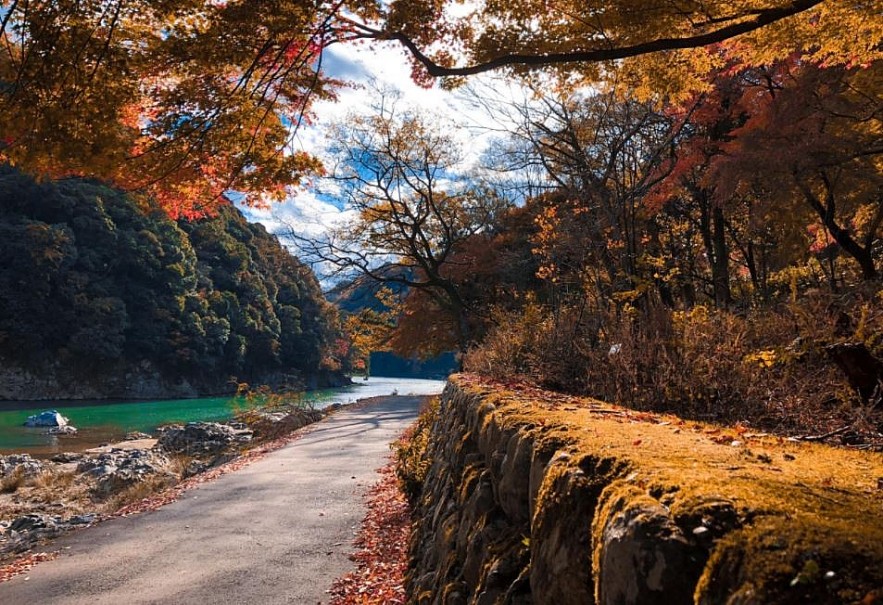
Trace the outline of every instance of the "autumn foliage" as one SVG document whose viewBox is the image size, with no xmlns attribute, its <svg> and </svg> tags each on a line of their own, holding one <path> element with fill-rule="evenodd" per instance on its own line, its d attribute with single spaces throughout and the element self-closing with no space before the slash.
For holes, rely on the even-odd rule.
<svg viewBox="0 0 883 605">
<path fill-rule="evenodd" d="M 23 1 L 0 2 L 0 140 L 0 160 L 19 166 L 40 177 L 97 176 L 116 186 L 153 195 L 173 218 L 212 215 L 228 190 L 239 190 L 247 203 L 258 204 L 284 197 L 287 187 L 321 168 L 316 158 L 287 148 L 293 129 L 309 117 L 312 100 L 331 97 L 336 82 L 322 75 L 319 64 L 322 48 L 334 38 L 321 24 L 331 7 L 308 7 L 300 2 L 175 2 Z"/>
<path fill-rule="evenodd" d="M 429 85 L 428 76 L 459 76 L 502 68 L 514 74 L 545 67 L 572 84 L 606 82 L 644 98 L 684 98 L 696 90 L 709 90 L 704 74 L 736 61 L 751 65 L 767 65 L 798 53 L 816 65 L 865 66 L 880 58 L 883 23 L 874 2 L 822 2 L 818 0 L 760 0 L 679 4 L 650 0 L 621 2 L 521 0 L 510 2 L 463 3 L 456 0 L 400 0 L 391 2 L 270 0 L 134 0 L 2 0 L 0 8 L 0 159 L 41 177 L 97 176 L 116 186 L 152 194 L 174 218 L 211 215 L 229 190 L 239 191 L 247 203 L 262 204 L 283 198 L 290 187 L 323 170 L 318 160 L 290 144 L 300 125 L 310 121 L 313 101 L 332 98 L 340 84 L 322 70 L 323 52 L 333 44 L 397 40 L 415 61 L 415 78 Z"/>
<path fill-rule="evenodd" d="M 358 570 L 334 581 L 331 591 L 331 605 L 402 605 L 408 601 L 404 587 L 408 545 L 410 537 L 410 508 L 396 480 L 394 462 L 379 470 L 380 480 L 370 490 L 366 497 L 367 512 L 356 540 L 359 549 L 352 557 Z"/>
<path fill-rule="evenodd" d="M 549 192 L 528 200 L 536 218 L 532 246 L 543 288 L 530 287 L 520 307 L 491 314 L 485 338 L 465 357 L 468 369 L 501 377 L 521 376 L 558 389 L 582 392 L 648 410 L 675 411 L 685 416 L 752 423 L 776 431 L 824 433 L 833 427 L 879 443 L 883 427 L 880 389 L 868 383 L 859 388 L 858 371 L 876 373 L 883 358 L 880 286 L 883 150 L 879 145 L 883 104 L 880 61 L 863 67 L 821 66 L 802 55 L 760 66 L 737 63 L 707 73 L 708 89 L 684 100 L 661 105 L 620 99 L 616 94 L 564 95 L 547 103 L 530 118 L 544 127 L 523 134 L 554 183 Z M 844 351 L 860 351 L 863 370 L 850 370 Z"/>
</svg>

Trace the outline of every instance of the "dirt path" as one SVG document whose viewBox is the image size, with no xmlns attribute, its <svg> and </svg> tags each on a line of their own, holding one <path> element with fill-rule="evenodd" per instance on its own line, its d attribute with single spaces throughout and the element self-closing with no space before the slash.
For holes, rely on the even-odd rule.
<svg viewBox="0 0 883 605">
<path fill-rule="evenodd" d="M 28 573 L 0 586 L 0 603 L 7 605 L 45 604 L 210 604 L 282 603 L 311 604 L 328 602 L 327 590 L 335 578 L 354 568 L 347 556 L 352 550 L 351 541 L 364 513 L 361 495 L 377 479 L 375 471 L 389 454 L 388 444 L 415 419 L 422 397 L 385 397 L 366 407 L 342 410 L 314 426 L 309 434 L 250 465 L 184 493 L 180 500 L 153 512 L 109 521 L 63 537 L 48 548 L 63 553 L 55 560 L 38 565 Z"/>
</svg>

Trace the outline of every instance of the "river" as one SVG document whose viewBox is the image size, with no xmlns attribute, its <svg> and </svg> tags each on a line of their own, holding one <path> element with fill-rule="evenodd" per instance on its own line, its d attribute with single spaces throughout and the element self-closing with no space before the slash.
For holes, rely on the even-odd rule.
<svg viewBox="0 0 883 605">
<path fill-rule="evenodd" d="M 77 451 L 123 438 L 127 432 L 137 431 L 149 433 L 163 424 L 197 421 L 217 421 L 230 419 L 237 412 L 246 408 L 241 399 L 224 396 L 177 400 L 133 401 L 65 402 L 0 402 L 0 454 L 27 453 L 37 456 L 45 456 L 64 451 Z M 445 381 L 403 378 L 371 377 L 366 381 L 356 378 L 353 384 L 344 387 L 307 392 L 303 396 L 304 403 L 320 408 L 335 404 L 344 404 L 370 397 L 394 394 L 405 395 L 428 395 L 440 393 Z M 23 424 L 28 416 L 48 409 L 57 409 L 79 430 L 75 436 L 54 436 L 46 434 L 46 428 L 24 428 Z"/>
</svg>

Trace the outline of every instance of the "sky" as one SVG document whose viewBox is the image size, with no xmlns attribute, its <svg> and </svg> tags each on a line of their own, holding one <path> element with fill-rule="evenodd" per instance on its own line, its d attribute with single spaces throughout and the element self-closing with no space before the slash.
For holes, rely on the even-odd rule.
<svg viewBox="0 0 883 605">
<path fill-rule="evenodd" d="M 463 128 L 457 130 L 469 161 L 476 162 L 491 133 L 481 125 L 488 123 L 488 117 L 465 100 L 462 92 L 449 92 L 440 88 L 424 89 L 414 84 L 410 75 L 411 68 L 407 56 L 396 43 L 369 46 L 335 45 L 326 50 L 323 59 L 323 70 L 331 77 L 351 82 L 354 86 L 340 91 L 336 102 L 319 102 L 312 106 L 316 119 L 314 124 L 301 126 L 294 141 L 294 147 L 314 154 L 321 158 L 327 157 L 323 132 L 330 123 L 343 119 L 351 111 L 366 111 L 372 84 L 396 88 L 402 95 L 401 104 L 418 109 L 425 109 L 457 122 Z M 281 203 L 274 204 L 268 210 L 241 208 L 249 220 L 262 223 L 270 232 L 278 234 L 285 245 L 291 245 L 284 237 L 290 227 L 302 235 L 319 236 L 330 227 L 345 222 L 349 214 L 340 201 L 330 194 L 322 194 L 312 189 L 301 189 Z"/>
</svg>

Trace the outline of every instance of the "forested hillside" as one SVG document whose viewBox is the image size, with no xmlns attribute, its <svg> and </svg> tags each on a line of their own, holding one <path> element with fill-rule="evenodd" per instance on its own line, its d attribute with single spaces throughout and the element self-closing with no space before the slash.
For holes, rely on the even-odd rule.
<svg viewBox="0 0 883 605">
<path fill-rule="evenodd" d="M 216 217 L 177 223 L 153 203 L 117 192 L 95 181 L 76 179 L 39 183 L 8 167 L 1 167 L 0 172 L 0 348 L 4 369 L 0 398 L 94 396 L 155 396 L 225 391 L 235 388 L 236 381 L 314 381 L 319 372 L 340 368 L 329 352 L 337 336 L 336 312 L 325 301 L 312 271 L 293 257 L 261 225 L 249 224 L 232 205 L 222 206 Z M 29 384 L 25 374 L 41 378 Z"/>
</svg>

